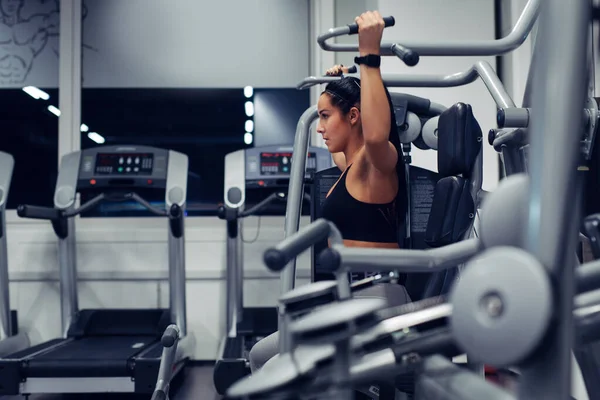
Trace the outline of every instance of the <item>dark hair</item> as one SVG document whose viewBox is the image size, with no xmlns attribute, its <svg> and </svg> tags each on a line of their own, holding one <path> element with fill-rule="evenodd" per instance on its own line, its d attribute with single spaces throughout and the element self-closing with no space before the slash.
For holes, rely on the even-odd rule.
<svg viewBox="0 0 600 400">
<path fill-rule="evenodd" d="M 396 208 L 398 227 L 399 244 L 402 245 L 405 234 L 403 230 L 405 225 L 399 222 L 404 220 L 408 205 L 408 183 L 406 180 L 406 173 L 401 143 L 398 134 L 398 129 L 393 104 L 389 90 L 385 87 L 385 91 L 389 106 L 391 119 L 390 124 L 389 140 L 397 150 L 398 156 L 398 161 L 396 165 L 396 170 L 399 182 L 398 193 L 396 197 Z M 346 76 L 334 81 L 330 82 L 323 93 L 327 93 L 330 97 L 331 104 L 339 109 L 345 116 L 353 106 L 360 105 L 361 84 L 358 78 Z"/>
</svg>

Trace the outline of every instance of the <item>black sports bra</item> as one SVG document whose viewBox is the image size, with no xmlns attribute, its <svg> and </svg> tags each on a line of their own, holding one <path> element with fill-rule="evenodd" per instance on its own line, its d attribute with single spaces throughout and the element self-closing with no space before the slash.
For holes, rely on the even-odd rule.
<svg viewBox="0 0 600 400">
<path fill-rule="evenodd" d="M 382 243 L 398 243 L 397 233 L 396 200 L 385 204 L 374 204 L 361 202 L 351 196 L 346 187 L 346 176 L 351 166 L 348 166 L 331 192 L 326 198 L 322 208 L 322 218 L 326 219 L 335 224 L 340 231 L 343 239 Z"/>
</svg>

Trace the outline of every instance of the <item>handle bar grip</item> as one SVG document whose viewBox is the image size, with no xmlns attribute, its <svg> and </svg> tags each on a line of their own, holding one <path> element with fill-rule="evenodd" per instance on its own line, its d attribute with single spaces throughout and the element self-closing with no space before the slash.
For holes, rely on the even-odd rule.
<svg viewBox="0 0 600 400">
<path fill-rule="evenodd" d="M 392 16 L 388 16 L 390 17 L 385 17 L 383 18 L 385 27 L 390 27 L 395 25 L 395 18 Z M 348 35 L 358 34 L 358 25 L 355 23 L 351 23 L 353 24 L 348 24 L 349 31 Z"/>
<path fill-rule="evenodd" d="M 295 257 L 311 246 L 320 241 L 328 238 L 330 231 L 330 227 L 329 222 L 324 219 L 319 219 L 285 239 L 275 247 L 266 250 L 263 256 L 264 263 L 272 271 L 277 272 L 283 270 L 288 263 Z"/>
<path fill-rule="evenodd" d="M 357 66 L 355 65 L 351 65 L 353 66 L 348 67 L 348 74 L 352 74 L 357 72 Z"/>
<path fill-rule="evenodd" d="M 26 218 L 38 219 L 49 220 L 55 220 L 59 219 L 62 215 L 61 210 L 54 208 L 36 206 L 28 205 L 19 205 L 17 209 L 17 213 L 19 217 Z"/>
<path fill-rule="evenodd" d="M 173 324 L 170 324 L 166 329 L 161 339 L 161 342 L 164 347 L 169 348 L 173 346 L 175 342 L 179 339 L 180 331 L 177 325 Z"/>
<path fill-rule="evenodd" d="M 408 66 L 413 66 L 417 65 L 420 59 L 419 54 L 415 51 L 407 48 L 398 44 L 394 44 L 391 49 L 394 54 L 399 58 Z"/>
</svg>

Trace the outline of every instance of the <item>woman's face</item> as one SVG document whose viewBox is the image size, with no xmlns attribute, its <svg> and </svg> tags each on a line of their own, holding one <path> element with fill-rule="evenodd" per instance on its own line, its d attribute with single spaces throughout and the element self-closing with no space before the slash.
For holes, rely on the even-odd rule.
<svg viewBox="0 0 600 400">
<path fill-rule="evenodd" d="M 318 106 L 319 121 L 317 127 L 317 132 L 321 134 L 330 153 L 334 153 L 343 152 L 346 148 L 349 139 L 352 132 L 352 127 L 358 122 L 358 110 L 354 107 L 347 115 L 343 115 L 339 108 L 331 104 L 331 95 L 324 93 L 319 97 Z"/>
</svg>

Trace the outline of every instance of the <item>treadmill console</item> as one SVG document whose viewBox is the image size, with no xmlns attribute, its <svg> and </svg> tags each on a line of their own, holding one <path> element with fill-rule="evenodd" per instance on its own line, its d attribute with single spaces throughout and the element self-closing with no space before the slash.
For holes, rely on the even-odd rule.
<svg viewBox="0 0 600 400">
<path fill-rule="evenodd" d="M 77 181 L 79 189 L 92 188 L 156 188 L 164 189 L 166 184 L 168 159 L 169 154 L 168 150 L 160 149 L 144 146 L 106 146 L 81 150 L 80 164 L 78 169 L 79 173 Z"/>
<path fill-rule="evenodd" d="M 260 173 L 267 176 L 274 175 L 289 175 L 293 156 L 293 152 L 260 152 Z M 314 174 L 316 171 L 316 152 L 309 152 L 306 164 L 306 170 L 308 174 Z"/>
<path fill-rule="evenodd" d="M 289 183 L 289 178 L 291 170 L 291 166 L 294 159 L 293 148 L 290 146 L 266 146 L 264 147 L 257 147 L 245 150 L 245 175 L 246 187 L 250 188 L 282 186 L 287 186 Z M 308 153 L 305 178 L 311 179 L 317 171 L 331 167 L 331 154 L 325 148 L 310 147 Z"/>
<path fill-rule="evenodd" d="M 113 174 L 128 175 L 151 174 L 152 172 L 154 154 L 150 153 L 129 153 L 125 154 L 115 153 L 99 153 L 96 155 L 95 170 L 95 174 L 102 175 L 109 175 Z"/>
<path fill-rule="evenodd" d="M 264 146 L 241 150 L 228 154 L 225 159 L 225 178 L 224 197 L 226 205 L 233 208 L 240 207 L 252 207 L 275 192 L 287 192 L 289 184 L 292 163 L 296 159 L 292 146 Z M 333 165 L 331 156 L 327 149 L 318 147 L 309 147 L 305 176 L 305 193 L 309 192 L 311 187 L 310 182 L 317 172 L 329 168 Z M 273 204 L 263 211 L 263 215 L 285 215 L 285 202 Z M 308 215 L 310 211 L 307 206 L 302 215 Z"/>
</svg>

